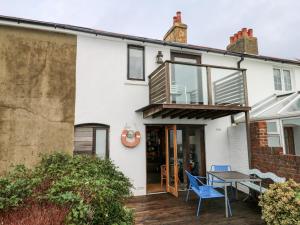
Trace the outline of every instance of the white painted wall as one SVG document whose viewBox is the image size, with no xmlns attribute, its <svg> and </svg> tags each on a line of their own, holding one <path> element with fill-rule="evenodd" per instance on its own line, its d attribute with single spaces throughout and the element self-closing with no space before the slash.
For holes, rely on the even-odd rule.
<svg viewBox="0 0 300 225">
<path fill-rule="evenodd" d="M 146 177 L 145 124 L 161 123 L 162 124 L 207 124 L 205 129 L 206 133 L 206 155 L 208 168 L 213 164 L 229 164 L 229 153 L 226 127 L 230 125 L 230 118 L 228 117 L 212 121 L 167 119 L 143 119 L 141 114 L 134 111 L 148 104 L 148 89 L 147 82 L 131 82 L 126 80 L 127 72 L 127 42 L 107 40 L 78 36 L 77 57 L 76 107 L 75 112 L 75 124 L 94 122 L 106 124 L 110 126 L 110 157 L 131 180 L 135 188 L 134 193 L 137 195 L 142 195 L 146 193 Z M 127 126 L 141 131 L 142 136 L 140 145 L 133 149 L 127 149 L 121 144 L 120 139 L 121 131 Z M 166 47 L 146 46 L 145 50 L 146 66 L 146 74 L 150 74 L 156 67 L 155 58 L 158 50 L 162 50 L 165 58 L 169 57 L 171 51 Z"/>
<path fill-rule="evenodd" d="M 143 43 L 130 42 L 125 40 L 96 37 L 91 37 L 78 35 L 77 43 L 76 88 L 75 124 L 86 123 L 100 123 L 110 125 L 110 135 L 109 139 L 110 157 L 116 164 L 133 182 L 135 195 L 142 195 L 146 194 L 146 175 L 145 124 L 206 124 L 205 131 L 205 138 L 207 169 L 214 164 L 231 164 L 233 169 L 244 170 L 248 164 L 248 158 L 243 140 L 244 136 L 241 128 L 236 127 L 231 129 L 230 117 L 223 118 L 211 121 L 210 120 L 166 119 L 143 119 L 141 113 L 134 112 L 140 108 L 148 105 L 148 93 L 147 78 L 145 82 L 137 81 L 127 81 L 127 43 L 134 44 L 145 45 L 145 71 L 146 77 L 158 66 L 155 61 L 158 50 L 163 51 L 164 60 L 170 59 L 170 47 Z M 246 65 L 248 69 L 248 84 L 250 103 L 252 104 L 273 93 L 273 76 L 272 65 L 268 63 L 246 60 L 242 64 L 243 69 Z M 126 126 L 140 131 L 142 136 L 140 144 L 136 148 L 130 149 L 125 148 L 121 143 L 120 138 L 121 132 Z M 202 63 L 235 67 L 239 59 L 228 56 L 214 54 L 202 53 Z M 296 84 L 300 83 L 297 79 Z"/>
</svg>

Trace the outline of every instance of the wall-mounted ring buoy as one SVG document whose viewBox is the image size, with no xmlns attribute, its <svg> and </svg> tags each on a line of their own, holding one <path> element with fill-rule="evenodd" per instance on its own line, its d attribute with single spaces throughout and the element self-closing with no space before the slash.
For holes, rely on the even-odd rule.
<svg viewBox="0 0 300 225">
<path fill-rule="evenodd" d="M 139 131 L 127 130 L 123 130 L 121 136 L 121 141 L 123 145 L 129 148 L 133 148 L 137 146 L 140 142 L 141 135 Z"/>
</svg>

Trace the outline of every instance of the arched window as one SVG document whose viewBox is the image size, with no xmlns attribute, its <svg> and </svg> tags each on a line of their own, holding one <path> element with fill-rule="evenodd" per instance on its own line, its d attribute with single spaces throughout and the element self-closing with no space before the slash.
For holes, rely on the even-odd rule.
<svg viewBox="0 0 300 225">
<path fill-rule="evenodd" d="M 81 124 L 75 125 L 74 136 L 74 154 L 85 154 L 96 155 L 103 158 L 109 158 L 109 127 L 108 125 L 93 123 L 88 123 L 84 124 Z"/>
</svg>

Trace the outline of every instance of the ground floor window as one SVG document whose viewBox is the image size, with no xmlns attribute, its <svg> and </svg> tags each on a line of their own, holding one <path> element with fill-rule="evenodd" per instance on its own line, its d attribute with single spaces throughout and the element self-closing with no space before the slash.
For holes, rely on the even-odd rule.
<svg viewBox="0 0 300 225">
<path fill-rule="evenodd" d="M 267 120 L 266 122 L 267 126 L 268 146 L 271 147 L 281 147 L 284 149 L 284 153 L 286 154 L 293 155 L 299 155 L 300 157 L 300 118 L 286 118 L 288 119 Z"/>
<path fill-rule="evenodd" d="M 109 143 L 108 145 L 109 137 L 109 127 L 108 125 L 89 123 L 91 124 L 80 124 L 75 126 L 74 135 L 74 153 L 77 154 L 85 154 L 96 155 L 102 158 L 109 158 Z"/>
</svg>

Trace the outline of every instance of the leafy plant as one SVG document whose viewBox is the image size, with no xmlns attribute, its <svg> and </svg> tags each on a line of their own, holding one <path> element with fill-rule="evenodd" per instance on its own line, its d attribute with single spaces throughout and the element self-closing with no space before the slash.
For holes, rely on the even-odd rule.
<svg viewBox="0 0 300 225">
<path fill-rule="evenodd" d="M 284 183 L 277 183 L 271 184 L 269 189 L 261 196 L 259 204 L 262 208 L 262 216 L 268 225 L 300 225 L 300 184 L 299 184 L 292 180 L 290 180 Z"/>
<path fill-rule="evenodd" d="M 0 179 L 0 210 L 19 206 L 28 197 L 32 195 L 36 201 L 42 201 L 51 202 L 59 205 L 68 206 L 70 212 L 65 219 L 65 224 L 74 224 L 78 225 L 85 224 L 133 224 L 133 215 L 131 211 L 124 206 L 124 200 L 131 195 L 130 189 L 132 186 L 128 179 L 120 172 L 110 160 L 102 160 L 96 157 L 86 156 L 75 156 L 73 157 L 59 153 L 43 157 L 41 163 L 32 171 L 27 169 L 23 166 L 18 167 L 10 174 L 6 177 Z"/>
</svg>

